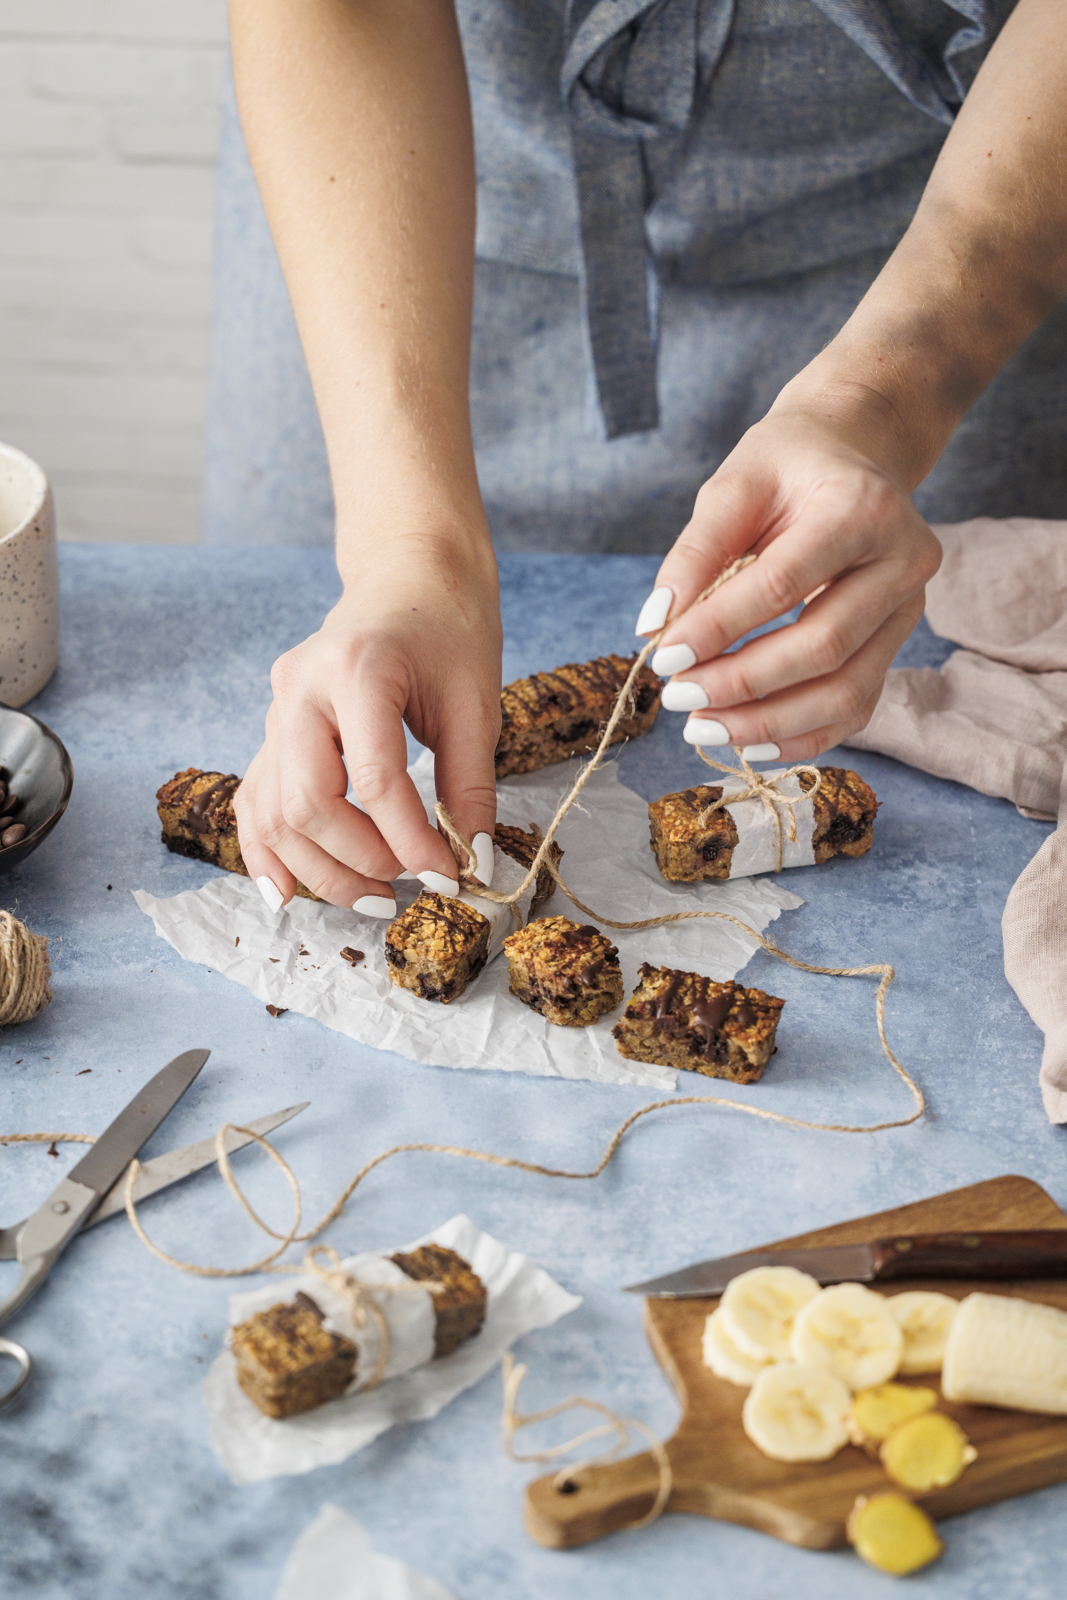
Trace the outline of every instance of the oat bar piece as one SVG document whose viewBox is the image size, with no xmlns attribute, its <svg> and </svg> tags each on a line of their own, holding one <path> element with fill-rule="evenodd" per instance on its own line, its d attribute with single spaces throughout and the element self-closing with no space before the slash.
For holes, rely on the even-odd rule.
<svg viewBox="0 0 1067 1600">
<path fill-rule="evenodd" d="M 702 825 L 700 819 L 706 808 L 723 795 L 722 785 L 699 785 L 649 803 L 650 843 L 663 876 L 670 881 L 686 882 L 728 879 L 738 836 L 735 821 L 725 807 L 718 808 Z M 873 823 L 879 804 L 872 790 L 856 772 L 836 767 L 822 767 L 820 785 L 813 798 L 814 826 L 812 842 L 816 863 L 822 863 L 841 853 L 856 857 L 868 852 L 873 841 Z M 814 787 L 814 778 L 802 772 L 797 778 L 804 790 Z"/>
<path fill-rule="evenodd" d="M 694 1071 L 740 1083 L 758 1082 L 775 1047 L 775 1032 L 784 1001 L 731 981 L 717 983 L 699 974 L 654 967 L 645 962 L 639 970 L 639 985 L 612 1031 L 620 1054 L 628 1059 Z"/>
<path fill-rule="evenodd" d="M 384 938 L 388 971 L 393 984 L 412 990 L 421 998 L 448 1003 L 459 998 L 484 967 L 489 953 L 490 922 L 480 911 L 461 900 L 424 890 L 407 910 L 393 920 Z M 497 847 L 527 869 L 532 863 L 541 840 L 537 832 L 498 824 L 493 835 Z M 539 869 L 529 915 L 539 911 L 554 889 L 554 881 L 546 866 Z M 556 864 L 562 859 L 562 849 L 553 841 L 549 853 Z"/>
<path fill-rule="evenodd" d="M 728 879 L 734 849 L 738 842 L 738 832 L 733 818 L 725 808 L 717 809 L 702 825 L 699 819 L 706 808 L 722 797 L 722 786 L 701 785 L 668 795 L 649 804 L 650 845 L 664 878 L 675 883 Z"/>
<path fill-rule="evenodd" d="M 542 841 L 541 831 L 533 828 L 528 832 L 515 826 L 497 824 L 494 831 L 495 845 L 527 871 L 532 864 Z M 555 881 L 547 865 L 542 864 L 538 872 L 529 913 L 531 919 L 537 916 L 554 891 Z M 548 856 L 556 866 L 561 861 L 563 852 L 560 846 L 553 840 L 549 847 Z"/>
<path fill-rule="evenodd" d="M 421 998 L 448 1003 L 459 998 L 486 965 L 491 924 L 485 916 L 459 899 L 423 889 L 411 906 L 392 921 L 385 935 L 385 954 L 390 980 L 396 985 L 410 990 Z"/>
<path fill-rule="evenodd" d="M 508 960 L 511 992 L 554 1025 L 587 1027 L 604 1014 L 618 1007 L 624 995 L 617 948 L 592 925 L 579 925 L 567 917 L 551 917 L 532 922 L 503 941 Z"/>
<path fill-rule="evenodd" d="M 431 1292 L 435 1315 L 435 1358 L 446 1356 L 481 1329 L 486 1316 L 487 1292 L 482 1281 L 464 1258 L 451 1249 L 435 1244 L 428 1244 L 410 1252 L 396 1252 L 391 1258 L 409 1278 L 418 1281 L 435 1280 L 441 1287 Z"/>
<path fill-rule="evenodd" d="M 576 754 L 592 753 L 635 658 L 624 658 L 614 654 L 585 663 L 564 665 L 550 672 L 540 672 L 505 686 L 501 694 L 502 726 L 496 753 L 496 776 L 535 771 Z M 651 728 L 660 707 L 661 686 L 658 678 L 647 665 L 642 668 L 632 688 L 632 702 L 617 726 L 611 743 L 638 736 Z"/>
<path fill-rule="evenodd" d="M 209 863 L 230 872 L 249 876 L 241 854 L 232 799 L 242 780 L 235 775 L 189 768 L 169 779 L 157 792 L 157 809 L 162 825 L 162 841 L 171 852 Z M 319 898 L 299 882 L 295 893 L 312 900 Z"/>
<path fill-rule="evenodd" d="M 857 773 L 848 769 L 828 766 L 820 768 L 820 784 L 813 798 L 815 821 L 813 844 L 816 862 L 821 864 L 837 855 L 858 857 L 870 851 L 873 841 L 873 824 L 880 804 L 871 788 Z M 799 781 L 806 790 L 815 782 L 807 774 L 799 774 Z"/>
<path fill-rule="evenodd" d="M 308 1411 L 344 1393 L 355 1375 L 358 1352 L 355 1344 L 323 1327 L 323 1313 L 312 1298 L 300 1291 L 293 1302 L 277 1304 L 232 1328 L 231 1339 L 239 1385 L 265 1415 L 279 1419 Z"/>
</svg>

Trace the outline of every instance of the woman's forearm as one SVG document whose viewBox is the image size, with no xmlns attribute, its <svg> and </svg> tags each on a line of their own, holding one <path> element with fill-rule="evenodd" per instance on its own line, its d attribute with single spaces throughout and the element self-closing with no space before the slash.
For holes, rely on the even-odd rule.
<svg viewBox="0 0 1067 1600">
<path fill-rule="evenodd" d="M 338 556 L 343 578 L 367 542 L 385 534 L 478 541 L 485 538 L 469 426 L 468 388 L 475 190 L 473 147 L 464 64 L 451 0 L 230 0 L 235 80 L 248 146 L 291 296 L 325 433 L 338 514 Z"/>
<path fill-rule="evenodd" d="M 1067 9 L 1062 0 L 1020 0 L 982 67 L 948 137 L 909 230 L 851 319 L 823 353 L 784 391 L 776 406 L 816 405 L 833 416 L 849 415 L 866 434 L 871 452 L 912 489 L 931 468 L 969 406 L 1067 290 Z"/>
</svg>

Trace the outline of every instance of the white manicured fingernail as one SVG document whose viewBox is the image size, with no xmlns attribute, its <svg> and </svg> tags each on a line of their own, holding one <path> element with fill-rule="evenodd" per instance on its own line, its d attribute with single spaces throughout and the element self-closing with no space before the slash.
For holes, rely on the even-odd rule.
<svg viewBox="0 0 1067 1600">
<path fill-rule="evenodd" d="M 416 875 L 418 879 L 427 889 L 442 895 L 454 897 L 458 895 L 459 891 L 458 879 L 451 878 L 431 870 L 427 870 Z"/>
<path fill-rule="evenodd" d="M 727 745 L 731 742 L 729 733 L 725 726 L 717 720 L 692 718 L 683 728 L 683 738 L 688 743 L 701 746 L 720 746 Z"/>
<path fill-rule="evenodd" d="M 660 676 L 669 677 L 691 668 L 696 664 L 697 658 L 694 651 L 687 644 L 676 644 L 658 649 L 651 658 L 651 669 Z"/>
<path fill-rule="evenodd" d="M 673 590 L 668 587 L 657 587 L 650 593 L 640 610 L 634 633 L 638 636 L 656 632 L 665 625 L 673 599 Z"/>
<path fill-rule="evenodd" d="M 416 881 L 416 874 L 409 870 L 405 869 L 396 875 L 397 880 L 409 880 Z"/>
<path fill-rule="evenodd" d="M 741 754 L 746 761 L 753 762 L 760 762 L 775 761 L 781 758 L 780 746 L 772 742 L 758 744 L 754 744 L 743 747 Z"/>
<path fill-rule="evenodd" d="M 486 832 L 480 832 L 474 836 L 472 843 L 476 862 L 473 874 L 486 888 L 491 887 L 495 868 L 494 843 L 492 836 Z"/>
<path fill-rule="evenodd" d="M 283 896 L 275 884 L 269 877 L 264 875 L 259 877 L 255 880 L 263 898 L 271 912 L 277 913 L 283 906 Z"/>
<path fill-rule="evenodd" d="M 396 916 L 396 903 L 394 899 L 380 896 L 368 895 L 360 898 L 353 904 L 353 910 L 361 914 L 376 918 L 391 919 Z"/>
<path fill-rule="evenodd" d="M 694 682 L 677 682 L 671 681 L 662 690 L 662 705 L 665 710 L 681 712 L 703 709 L 709 705 L 708 697 L 702 687 Z"/>
</svg>

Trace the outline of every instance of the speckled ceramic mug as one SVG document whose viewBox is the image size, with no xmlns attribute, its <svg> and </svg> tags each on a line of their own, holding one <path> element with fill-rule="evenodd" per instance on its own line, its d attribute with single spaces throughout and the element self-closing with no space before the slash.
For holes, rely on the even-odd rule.
<svg viewBox="0 0 1067 1600">
<path fill-rule="evenodd" d="M 59 610 L 59 583 L 53 502 L 45 473 L 32 459 L 12 447 L 0 443 L 0 702 L 18 708 L 33 698 L 50 681 L 58 662 Z"/>
</svg>

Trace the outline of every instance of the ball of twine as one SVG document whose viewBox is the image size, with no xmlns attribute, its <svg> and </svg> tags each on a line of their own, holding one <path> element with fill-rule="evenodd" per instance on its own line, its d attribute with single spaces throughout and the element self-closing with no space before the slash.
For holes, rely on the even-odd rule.
<svg viewBox="0 0 1067 1600">
<path fill-rule="evenodd" d="M 52 1000 L 47 938 L 33 934 L 11 913 L 0 910 L 0 1027 L 28 1021 L 40 1013 Z"/>
</svg>

